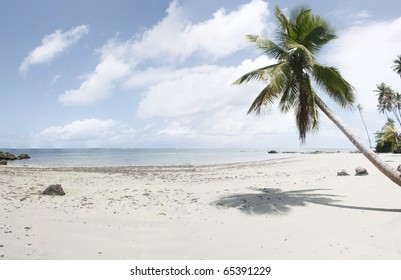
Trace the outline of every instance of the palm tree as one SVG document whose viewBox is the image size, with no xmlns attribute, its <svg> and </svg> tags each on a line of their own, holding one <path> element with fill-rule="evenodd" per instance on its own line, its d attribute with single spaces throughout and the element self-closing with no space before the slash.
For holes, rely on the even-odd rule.
<svg viewBox="0 0 401 280">
<path fill-rule="evenodd" d="M 257 48 L 261 50 L 268 56 L 276 60 L 274 64 L 268 65 L 247 73 L 236 80 L 233 84 L 240 84 L 252 81 L 263 81 L 266 85 L 254 100 L 247 114 L 254 112 L 259 115 L 262 108 L 272 106 L 277 100 L 279 108 L 283 113 L 294 109 L 300 141 L 305 142 L 307 132 L 318 128 L 319 120 L 319 109 L 328 116 L 358 149 L 368 159 L 382 172 L 394 182 L 401 186 L 400 174 L 381 159 L 367 147 L 358 137 L 353 134 L 327 106 L 312 87 L 312 80 L 325 91 L 328 96 L 343 107 L 352 107 L 355 99 L 354 88 L 344 79 L 336 68 L 323 65 L 316 61 L 315 54 L 327 43 L 336 37 L 334 30 L 327 21 L 318 15 L 314 15 L 310 9 L 302 7 L 293 10 L 288 18 L 276 5 L 275 13 L 278 23 L 276 37 L 277 43 L 260 36 L 251 35 L 247 36 L 250 41 L 255 43 Z"/>
<path fill-rule="evenodd" d="M 398 92 L 394 91 L 391 87 L 382 82 L 382 83 L 376 85 L 376 90 L 373 91 L 377 92 L 378 99 L 378 103 L 377 108 L 380 114 L 381 113 L 385 113 L 388 120 L 388 117 L 389 119 L 388 113 L 393 113 L 398 123 L 401 125 L 401 96 Z"/>
<path fill-rule="evenodd" d="M 398 58 L 393 61 L 394 63 L 393 67 L 392 67 L 395 72 L 401 77 L 401 55 L 399 55 L 396 57 Z"/>
<path fill-rule="evenodd" d="M 369 143 L 369 147 L 372 148 L 371 141 L 367 127 L 362 115 L 363 107 L 361 104 L 357 104 L 356 107 L 358 110 L 362 121 L 365 128 L 366 133 L 368 138 Z"/>
</svg>

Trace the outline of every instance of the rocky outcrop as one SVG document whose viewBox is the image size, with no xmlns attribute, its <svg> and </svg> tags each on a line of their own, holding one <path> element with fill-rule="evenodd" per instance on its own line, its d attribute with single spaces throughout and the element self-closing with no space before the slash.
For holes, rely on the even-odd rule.
<svg viewBox="0 0 401 280">
<path fill-rule="evenodd" d="M 401 172 L 401 164 L 397 167 L 397 171 L 400 172 Z"/>
<path fill-rule="evenodd" d="M 355 170 L 356 173 L 355 176 L 364 176 L 368 175 L 368 173 L 366 169 L 361 167 L 357 167 Z"/>
<path fill-rule="evenodd" d="M 24 153 L 19 154 L 21 155 L 16 156 L 13 154 L 8 152 L 4 152 L 0 151 L 0 160 L 11 161 L 16 160 L 20 160 L 29 159 L 31 158 L 28 154 Z"/>
<path fill-rule="evenodd" d="M 20 160 L 28 159 L 32 158 L 27 154 L 23 153 L 21 154 L 19 154 L 17 158 Z"/>
<path fill-rule="evenodd" d="M 16 160 L 17 158 L 16 156 L 8 152 L 0 152 L 0 160 Z"/>
<path fill-rule="evenodd" d="M 7 161 L 5 160 L 0 160 L 0 165 L 7 165 Z"/>
<path fill-rule="evenodd" d="M 50 185 L 41 193 L 44 195 L 50 195 L 54 196 L 56 195 L 60 196 L 65 195 L 65 193 L 62 187 L 61 188 L 61 184 L 56 184 L 54 185 Z"/>
</svg>

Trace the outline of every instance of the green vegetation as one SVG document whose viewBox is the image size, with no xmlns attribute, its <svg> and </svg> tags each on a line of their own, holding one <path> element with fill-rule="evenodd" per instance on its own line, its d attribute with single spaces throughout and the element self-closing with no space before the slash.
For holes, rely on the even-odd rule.
<svg viewBox="0 0 401 280">
<path fill-rule="evenodd" d="M 377 93 L 378 99 L 378 103 L 377 108 L 379 113 L 385 114 L 387 118 L 387 123 L 383 126 L 382 130 L 375 133 L 376 139 L 376 152 L 383 153 L 391 152 L 396 153 L 401 153 L 401 135 L 396 128 L 394 120 L 388 115 L 393 115 L 401 127 L 401 94 L 394 90 L 389 86 L 382 82 L 376 86 L 375 92 Z M 394 59 L 394 64 L 392 68 L 397 74 L 401 75 L 401 55 L 399 55 L 395 61 Z"/>
</svg>

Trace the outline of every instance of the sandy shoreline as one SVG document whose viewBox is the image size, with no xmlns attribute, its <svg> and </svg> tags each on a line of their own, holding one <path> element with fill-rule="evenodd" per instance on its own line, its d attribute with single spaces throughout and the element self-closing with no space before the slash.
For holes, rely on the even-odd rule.
<svg viewBox="0 0 401 280">
<path fill-rule="evenodd" d="M 401 189 L 379 172 L 361 154 L 343 153 L 329 154 L 302 154 L 290 158 L 259 162 L 204 166 L 134 167 L 111 167 L 97 168 L 6 166 L 0 168 L 0 202 L 2 213 L 0 221 L 0 259 L 354 259 L 401 259 Z M 66 196 L 54 197 L 38 195 L 47 185 L 60 183 L 66 192 Z M 384 159 L 396 168 L 401 162 L 400 155 L 383 155 Z M 357 165 L 364 167 L 370 172 L 368 176 L 360 177 L 352 176 Z M 340 169 L 345 169 L 352 175 L 347 177 L 335 176 Z"/>
</svg>

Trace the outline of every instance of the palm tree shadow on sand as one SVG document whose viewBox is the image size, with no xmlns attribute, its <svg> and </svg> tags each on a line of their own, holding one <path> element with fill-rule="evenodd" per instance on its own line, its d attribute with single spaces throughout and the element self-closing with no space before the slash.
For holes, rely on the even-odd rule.
<svg viewBox="0 0 401 280">
<path fill-rule="evenodd" d="M 222 207 L 235 208 L 246 214 L 270 214 L 274 215 L 285 214 L 289 212 L 295 207 L 307 206 L 309 204 L 315 204 L 334 207 L 357 210 L 370 211 L 395 212 L 401 213 L 401 209 L 393 209 L 353 206 L 337 204 L 341 202 L 340 196 L 331 194 L 315 193 L 319 191 L 327 191 L 327 189 L 311 189 L 288 191 L 284 191 L 278 188 L 249 188 L 252 190 L 257 192 L 242 194 L 236 194 L 222 197 L 218 200 L 211 203 L 218 208 Z"/>
</svg>

